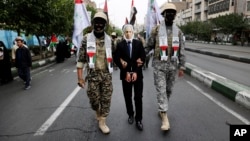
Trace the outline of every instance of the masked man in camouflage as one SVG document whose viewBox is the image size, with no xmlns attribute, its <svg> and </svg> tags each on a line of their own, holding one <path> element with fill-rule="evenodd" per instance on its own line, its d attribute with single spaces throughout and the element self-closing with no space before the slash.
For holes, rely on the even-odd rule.
<svg viewBox="0 0 250 141">
<path fill-rule="evenodd" d="M 86 65 L 87 74 L 86 77 L 86 81 L 88 82 L 87 89 L 87 94 L 92 108 L 96 113 L 96 117 L 99 123 L 99 127 L 101 131 L 105 134 L 109 133 L 110 131 L 109 127 L 106 124 L 106 118 L 110 111 L 111 98 L 113 90 L 112 81 L 112 76 L 111 74 L 113 70 L 111 63 L 112 63 L 112 46 L 111 39 L 104 31 L 107 21 L 107 16 L 102 12 L 98 12 L 94 15 L 93 22 L 93 31 L 85 36 L 82 43 L 82 46 L 79 51 L 77 65 L 78 84 L 81 88 L 85 86 L 85 81 L 83 78 L 83 68 L 85 63 Z"/>
<path fill-rule="evenodd" d="M 176 15 L 176 9 L 175 5 L 171 3 L 166 3 L 168 4 L 163 5 L 161 9 L 162 14 L 164 19 L 161 23 L 152 29 L 151 36 L 148 41 L 148 46 L 155 51 L 154 52 L 152 64 L 154 69 L 154 82 L 156 89 L 157 93 L 158 109 L 160 116 L 162 120 L 161 130 L 166 131 L 170 129 L 169 121 L 167 115 L 168 105 L 170 96 L 172 93 L 172 89 L 174 84 L 177 68 L 179 72 L 179 76 L 183 76 L 184 64 L 185 66 L 184 46 L 182 37 L 182 33 L 178 27 L 173 23 L 173 21 Z"/>
</svg>

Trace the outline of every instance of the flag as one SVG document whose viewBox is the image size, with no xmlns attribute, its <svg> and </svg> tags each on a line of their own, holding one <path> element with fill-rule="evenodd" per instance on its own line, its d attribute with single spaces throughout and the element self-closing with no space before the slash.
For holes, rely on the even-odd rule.
<svg viewBox="0 0 250 141">
<path fill-rule="evenodd" d="M 125 23 L 126 24 L 128 24 L 128 20 L 126 16 Z"/>
<path fill-rule="evenodd" d="M 154 5 L 155 15 L 156 17 L 155 22 L 156 24 L 160 24 L 161 21 L 164 20 L 163 16 L 161 15 L 161 11 L 156 0 L 154 0 Z"/>
<path fill-rule="evenodd" d="M 108 9 L 107 0 L 105 0 L 105 2 L 104 6 L 103 11 L 106 15 L 107 17 L 107 25 L 109 22 L 108 13 Z"/>
<path fill-rule="evenodd" d="M 57 35 L 53 33 L 51 37 L 51 38 L 50 42 L 49 47 L 55 47 L 58 42 L 58 40 L 56 36 Z"/>
<path fill-rule="evenodd" d="M 137 11 L 135 6 L 134 8 L 134 0 L 132 0 L 131 7 L 130 18 L 130 22 L 129 23 L 133 25 L 134 25 L 136 18 Z"/>
<path fill-rule="evenodd" d="M 74 18 L 74 28 L 72 40 L 73 44 L 78 48 L 80 48 L 82 39 L 83 39 L 83 30 L 87 27 L 91 25 L 90 22 L 89 18 L 88 17 L 88 13 L 86 9 L 85 5 L 82 0 L 75 0 Z"/>
<path fill-rule="evenodd" d="M 164 20 L 161 14 L 160 8 L 159 7 L 156 1 L 157 0 L 149 0 L 148 3 L 147 17 L 146 22 L 146 40 L 148 40 L 150 34 L 153 27 L 159 24 L 160 24 L 161 21 Z"/>
</svg>

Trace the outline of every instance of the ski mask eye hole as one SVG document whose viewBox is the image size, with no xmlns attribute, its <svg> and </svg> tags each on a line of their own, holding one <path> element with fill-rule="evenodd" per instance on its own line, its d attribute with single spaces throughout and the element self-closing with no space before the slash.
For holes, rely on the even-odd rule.
<svg viewBox="0 0 250 141">
<path fill-rule="evenodd" d="M 172 16 L 176 14 L 174 13 L 166 12 L 166 15 L 172 15 Z"/>
<path fill-rule="evenodd" d="M 105 25 L 106 21 L 104 19 L 100 18 L 95 18 L 93 22 L 94 22 L 94 25 L 98 25 L 96 24 L 101 25 Z"/>
<path fill-rule="evenodd" d="M 176 11 L 171 9 L 167 9 L 166 11 L 165 9 L 164 16 L 175 16 L 176 15 Z"/>
</svg>

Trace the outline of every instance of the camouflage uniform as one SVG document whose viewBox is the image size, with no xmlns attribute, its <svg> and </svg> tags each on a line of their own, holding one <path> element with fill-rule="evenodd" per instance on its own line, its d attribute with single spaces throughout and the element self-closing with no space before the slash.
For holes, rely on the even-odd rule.
<svg viewBox="0 0 250 141">
<path fill-rule="evenodd" d="M 177 52 L 178 59 L 173 57 L 169 57 L 167 61 L 161 61 L 160 50 L 159 43 L 159 39 L 158 35 L 159 25 L 152 29 L 151 35 L 148 41 L 148 46 L 152 49 L 154 49 L 154 54 L 153 58 L 152 65 L 154 69 L 153 74 L 154 72 L 154 83 L 156 87 L 157 94 L 158 108 L 159 111 L 166 112 L 168 109 L 168 102 L 169 98 L 172 93 L 173 85 L 174 85 L 177 68 L 184 67 L 185 62 L 184 49 L 183 39 L 181 35 L 182 35 L 180 29 L 179 32 L 179 39 L 180 41 L 178 53 Z M 174 52 L 172 48 L 172 26 L 166 27 L 166 28 L 168 32 L 167 34 L 168 40 L 168 47 L 170 51 L 170 53 L 169 54 L 167 50 L 166 53 L 172 56 Z"/>
<path fill-rule="evenodd" d="M 107 66 L 107 62 L 105 49 L 104 44 L 104 37 L 103 37 L 99 39 L 96 38 L 96 56 L 95 67 L 94 69 L 90 69 L 87 64 L 87 72 L 86 81 L 88 82 L 87 93 L 87 94 L 89 98 L 92 109 L 96 111 L 99 110 L 101 116 L 106 117 L 108 116 L 110 110 L 111 98 L 113 90 L 112 81 L 112 75 L 109 71 Z M 87 43 L 85 37 L 82 43 L 82 47 L 80 48 L 79 55 L 78 63 L 88 64 L 88 58 L 86 50 Z"/>
</svg>

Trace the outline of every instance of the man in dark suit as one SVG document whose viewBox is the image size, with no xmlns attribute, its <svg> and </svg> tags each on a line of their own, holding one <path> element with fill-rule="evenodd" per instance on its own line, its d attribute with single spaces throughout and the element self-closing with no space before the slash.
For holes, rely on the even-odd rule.
<svg viewBox="0 0 250 141">
<path fill-rule="evenodd" d="M 142 106 L 143 80 L 142 67 L 144 63 L 146 55 L 145 54 L 144 48 L 141 41 L 134 39 L 133 40 L 134 35 L 133 26 L 130 24 L 126 24 L 128 25 L 124 25 L 123 30 L 124 38 L 122 41 L 117 44 L 117 48 L 115 54 L 114 60 L 117 65 L 120 69 L 120 78 L 122 81 L 123 92 L 125 100 L 126 105 L 127 113 L 129 117 L 128 120 L 129 124 L 133 124 L 134 120 L 134 114 L 132 96 L 132 90 L 133 86 L 134 88 L 135 114 L 136 126 L 139 130 L 143 130 L 142 117 Z"/>
</svg>

